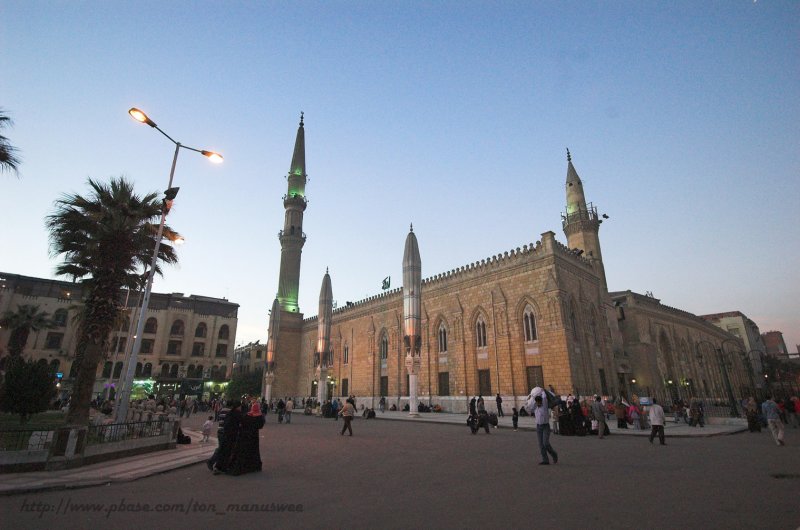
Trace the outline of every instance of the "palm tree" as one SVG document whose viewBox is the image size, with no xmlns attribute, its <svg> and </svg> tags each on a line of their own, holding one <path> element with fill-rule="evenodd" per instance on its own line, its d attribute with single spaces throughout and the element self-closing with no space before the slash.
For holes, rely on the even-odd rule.
<svg viewBox="0 0 800 530">
<path fill-rule="evenodd" d="M 11 333 L 8 344 L 8 351 L 11 356 L 17 356 L 21 355 L 24 349 L 31 331 L 38 331 L 42 329 L 49 329 L 55 326 L 48 312 L 40 311 L 39 306 L 23 304 L 18 306 L 15 311 L 6 311 L 0 318 L 0 326 L 11 329 Z"/>
<path fill-rule="evenodd" d="M 5 136 L 0 135 L 0 172 L 7 171 L 17 173 L 20 160 L 17 155 L 18 149 L 10 144 L 8 140 Z M 12 121 L 1 108 L 0 110 L 0 129 L 12 125 Z"/>
<path fill-rule="evenodd" d="M 155 192 L 141 197 L 135 194 L 132 183 L 122 177 L 113 179 L 107 184 L 88 179 L 91 195 L 64 195 L 55 202 L 55 211 L 47 217 L 46 224 L 50 234 L 51 255 L 63 255 L 64 262 L 56 268 L 57 274 L 83 279 L 84 297 L 79 320 L 78 337 L 75 363 L 78 367 L 67 422 L 75 424 L 88 423 L 89 407 L 98 365 L 103 356 L 109 335 L 118 319 L 122 308 L 120 290 L 125 287 L 135 289 L 141 286 L 142 268 L 150 263 L 163 205 Z M 160 263 L 177 263 L 177 258 L 172 245 L 162 243 L 159 252 Z M 165 225 L 162 238 L 174 242 L 178 234 Z M 162 274 L 158 264 L 155 273 Z"/>
</svg>

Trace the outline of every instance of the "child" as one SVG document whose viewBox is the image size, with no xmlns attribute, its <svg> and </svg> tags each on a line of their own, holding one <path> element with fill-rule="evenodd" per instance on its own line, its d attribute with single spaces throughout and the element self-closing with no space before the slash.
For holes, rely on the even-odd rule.
<svg viewBox="0 0 800 530">
<path fill-rule="evenodd" d="M 513 430 L 517 432 L 519 415 L 516 408 L 512 408 L 512 416 Z"/>
<path fill-rule="evenodd" d="M 559 434 L 559 414 L 557 407 L 550 410 L 550 416 L 551 430 L 553 434 Z"/>
<path fill-rule="evenodd" d="M 207 421 L 203 423 L 202 429 L 203 437 L 201 443 L 209 441 L 209 437 L 213 426 L 213 416 L 208 416 Z"/>
</svg>

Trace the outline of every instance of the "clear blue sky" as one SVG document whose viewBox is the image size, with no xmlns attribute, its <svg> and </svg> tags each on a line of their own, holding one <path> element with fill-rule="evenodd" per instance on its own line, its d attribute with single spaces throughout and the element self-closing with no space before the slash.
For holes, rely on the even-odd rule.
<svg viewBox="0 0 800 530">
<path fill-rule="evenodd" d="M 800 3 L 767 1 L 667 2 L 66 2 L 5 0 L 0 7 L 0 105 L 15 119 L 15 128 L 3 132 L 23 152 L 20 177 L 0 175 L 0 271 L 53 278 L 44 219 L 61 192 L 86 192 L 85 179 L 128 175 L 142 193 L 165 189 L 173 148 L 164 137 L 127 117 L 127 108 L 137 105 L 179 142 L 224 153 L 225 163 L 216 167 L 194 153 L 182 151 L 174 183 L 182 188 L 168 221 L 187 237 L 178 265 L 156 281 L 155 291 L 224 297 L 241 305 L 237 343 L 266 338 L 267 313 L 277 290 L 284 194 L 299 113 L 306 112 L 308 195 L 300 292 L 301 312 L 316 315 L 322 275 L 330 267 L 334 297 L 341 304 L 378 293 L 385 275 L 400 286 L 403 245 L 410 221 L 415 224 L 425 277 L 533 242 L 550 229 L 564 242 L 559 215 L 564 207 L 565 147 L 569 147 L 588 196 L 611 219 L 602 225 L 601 238 L 610 290 L 652 291 L 663 303 L 698 314 L 741 310 L 764 330 L 781 329 L 792 352 L 800 341 L 800 245 Z"/>
</svg>

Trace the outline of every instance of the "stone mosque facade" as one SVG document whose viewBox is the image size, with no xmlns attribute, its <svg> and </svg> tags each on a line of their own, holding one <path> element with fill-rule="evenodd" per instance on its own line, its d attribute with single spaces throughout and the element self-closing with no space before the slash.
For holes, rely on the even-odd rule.
<svg viewBox="0 0 800 530">
<path fill-rule="evenodd" d="M 409 353 L 409 341 L 405 336 L 404 289 L 387 291 L 343 307 L 331 308 L 335 283 L 327 272 L 322 281 L 318 316 L 305 318 L 298 305 L 301 253 L 306 237 L 302 229 L 307 202 L 304 123 L 301 115 L 288 181 L 283 229 L 280 233 L 281 263 L 278 293 L 270 312 L 264 386 L 264 397 L 290 396 L 327 398 L 355 395 L 359 404 L 376 408 L 381 397 L 399 409 L 409 402 L 411 356 L 416 355 L 413 371 L 417 400 L 455 412 L 465 411 L 470 397 L 502 395 L 506 408 L 521 404 L 533 386 L 553 386 L 559 394 L 625 396 L 634 393 L 677 397 L 727 395 L 720 369 L 726 369 L 738 396 L 748 381 L 746 365 L 729 352 L 743 350 L 734 336 L 692 314 L 670 308 L 649 296 L 647 300 L 608 291 L 599 237 L 602 217 L 586 198 L 581 180 L 568 153 L 565 189 L 566 207 L 561 220 L 567 243 L 558 242 L 553 231 L 543 231 L 539 240 L 426 278 L 424 268 L 419 303 L 417 351 Z M 629 306 L 627 318 L 622 305 L 647 307 L 647 312 Z M 412 226 L 408 241 L 417 242 Z M 721 361 L 717 367 L 716 347 Z"/>
</svg>

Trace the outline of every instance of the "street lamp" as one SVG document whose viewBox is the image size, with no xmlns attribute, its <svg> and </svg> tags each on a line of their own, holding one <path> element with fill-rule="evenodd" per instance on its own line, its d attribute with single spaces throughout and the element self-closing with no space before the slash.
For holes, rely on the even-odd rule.
<svg viewBox="0 0 800 530">
<path fill-rule="evenodd" d="M 146 313 L 149 303 L 165 221 L 172 201 L 176 196 L 178 189 L 172 186 L 178 155 L 181 148 L 200 153 L 215 163 L 220 163 L 224 160 L 220 154 L 211 151 L 196 149 L 182 144 L 176 141 L 159 128 L 144 112 L 136 108 L 131 108 L 128 112 L 132 118 L 157 130 L 175 145 L 175 149 L 163 205 L 161 219 L 155 239 L 155 246 L 148 274 L 147 281 L 139 313 L 135 337 L 122 388 L 119 394 L 119 404 L 117 408 L 116 422 L 120 423 L 126 420 L 137 359 L 140 350 Z"/>
</svg>

